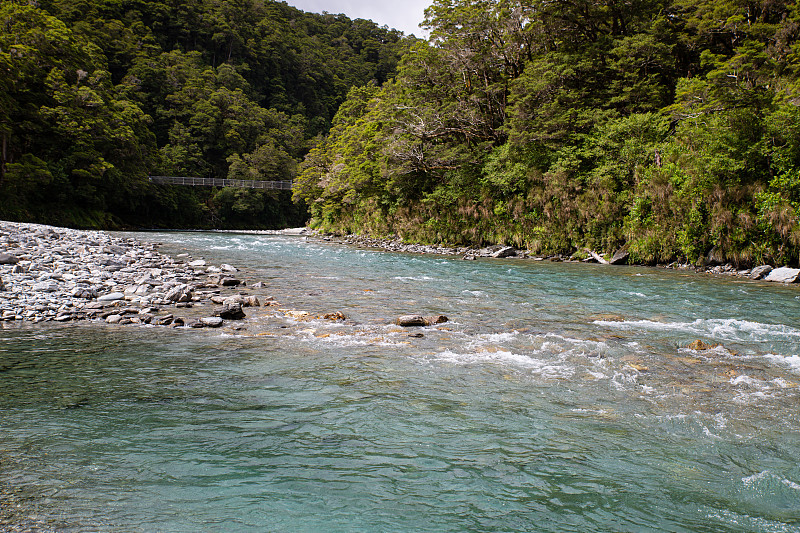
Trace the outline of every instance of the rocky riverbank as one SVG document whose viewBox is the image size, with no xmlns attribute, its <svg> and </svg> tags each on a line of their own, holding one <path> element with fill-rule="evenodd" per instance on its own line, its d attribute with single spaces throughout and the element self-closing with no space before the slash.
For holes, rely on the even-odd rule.
<svg viewBox="0 0 800 533">
<path fill-rule="evenodd" d="M 537 261 L 574 262 L 612 264 L 627 264 L 628 254 L 623 250 L 607 258 L 588 249 L 571 255 L 538 256 L 526 250 L 521 250 L 508 246 L 498 245 L 481 248 L 437 246 L 405 243 L 398 239 L 383 239 L 359 235 L 336 236 L 332 235 L 317 235 L 322 239 L 364 248 L 372 248 L 398 252 L 460 256 L 465 260 L 474 260 L 478 258 L 510 258 L 529 259 Z M 764 281 L 786 283 L 800 283 L 800 269 L 781 267 L 777 268 L 770 265 L 761 265 L 746 269 L 738 269 L 732 264 L 724 264 L 714 261 L 713 253 L 698 264 L 685 264 L 677 262 L 659 266 L 665 268 L 683 270 L 691 270 L 702 273 L 725 275 Z"/>
<path fill-rule="evenodd" d="M 33 224 L 0 222 L 0 321 L 63 322 L 92 319 L 114 324 L 147 324 L 165 326 L 220 327 L 228 320 L 239 320 L 245 317 L 244 308 L 262 305 L 257 295 L 244 293 L 241 289 L 247 284 L 237 276 L 238 269 L 230 264 L 210 265 L 201 259 L 194 260 L 184 253 L 172 258 L 158 252 L 155 244 L 128 238 L 117 238 L 100 231 L 83 231 Z M 268 306 L 273 299 L 262 296 Z M 253 288 L 263 287 L 262 283 L 254 283 Z"/>
</svg>

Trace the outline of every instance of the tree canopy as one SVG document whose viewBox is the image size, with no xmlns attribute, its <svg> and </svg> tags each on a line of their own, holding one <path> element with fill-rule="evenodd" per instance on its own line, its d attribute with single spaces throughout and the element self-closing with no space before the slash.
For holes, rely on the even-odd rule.
<svg viewBox="0 0 800 533">
<path fill-rule="evenodd" d="M 77 226 L 244 226 L 267 227 L 304 223 L 304 212 L 284 193 L 245 190 L 179 189 L 149 184 L 148 173 L 220 178 L 290 180 L 317 136 L 327 133 L 334 115 L 352 86 L 381 85 L 393 76 L 401 54 L 413 39 L 367 20 L 351 20 L 343 15 L 304 13 L 282 2 L 267 0 L 193 0 L 178 2 L 151 0 L 41 0 L 35 3 L 11 0 L 0 5 L 0 216 L 10 219 L 31 220 Z"/>
<path fill-rule="evenodd" d="M 335 231 L 366 231 L 414 240 L 469 244 L 509 243 L 543 253 L 568 253 L 588 249 L 611 253 L 625 246 L 636 261 L 648 262 L 713 258 L 741 263 L 768 261 L 797 263 L 800 250 L 800 80 L 798 3 L 786 0 L 607 0 L 434 0 L 425 17 L 431 41 L 414 43 L 402 59 L 394 82 L 353 90 L 335 118 L 332 132 L 315 147 L 302 165 L 294 197 L 307 201 L 314 226 Z"/>
</svg>

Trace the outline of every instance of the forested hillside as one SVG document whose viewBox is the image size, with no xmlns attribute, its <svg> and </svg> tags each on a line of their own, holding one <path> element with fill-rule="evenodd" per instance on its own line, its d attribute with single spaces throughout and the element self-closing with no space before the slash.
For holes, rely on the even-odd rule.
<svg viewBox="0 0 800 533">
<path fill-rule="evenodd" d="M 352 86 L 380 86 L 394 74 L 399 58 L 410 42 L 400 33 L 364 20 L 351 20 L 343 16 L 304 13 L 284 3 L 267 0 L 38 0 L 4 0 L 0 5 L 0 218 L 75 226 L 270 227 L 304 223 L 305 215 L 286 192 L 156 186 L 147 181 L 148 174 L 275 180 L 291 179 L 315 138 L 329 131 L 331 120 Z"/>
<path fill-rule="evenodd" d="M 627 246 L 634 260 L 645 262 L 709 258 L 746 264 L 756 262 L 797 263 L 800 246 L 800 88 L 798 84 L 800 17 L 797 3 L 784 0 L 554 0 L 435 0 L 425 15 L 432 41 L 416 43 L 402 60 L 396 81 L 379 86 L 367 84 L 353 90 L 335 117 L 330 135 L 312 150 L 303 164 L 295 195 L 310 205 L 312 225 L 330 230 L 394 234 L 409 240 L 463 244 L 506 243 L 545 253 L 593 250 L 606 254 Z"/>
</svg>

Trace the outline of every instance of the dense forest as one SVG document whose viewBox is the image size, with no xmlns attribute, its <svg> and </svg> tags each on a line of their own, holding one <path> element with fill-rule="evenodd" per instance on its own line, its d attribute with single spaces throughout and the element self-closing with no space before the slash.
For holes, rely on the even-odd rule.
<svg viewBox="0 0 800 533">
<path fill-rule="evenodd" d="M 365 84 L 352 90 L 334 118 L 331 132 L 315 145 L 301 165 L 294 197 L 309 204 L 312 225 L 326 230 L 400 236 L 406 240 L 460 244 L 506 243 L 541 253 L 613 252 L 627 247 L 633 260 L 647 263 L 674 260 L 797 263 L 800 246 L 800 41 L 799 3 L 782 0 L 434 0 L 423 24 L 432 33 L 429 41 L 416 41 L 402 58 L 396 78 L 382 85 Z"/>
<path fill-rule="evenodd" d="M 301 160 L 329 129 L 333 117 L 353 86 L 381 86 L 394 75 L 400 57 L 415 40 L 367 20 L 350 20 L 342 15 L 304 13 L 282 2 L 266 0 L 2 0 L 0 8 L 0 218 L 82 227 L 274 227 L 304 224 L 308 216 L 301 204 L 292 203 L 290 192 L 160 186 L 149 183 L 148 174 L 243 179 L 292 180 Z"/>
<path fill-rule="evenodd" d="M 0 217 L 83 227 L 275 227 L 305 223 L 329 231 L 394 235 L 410 241 L 476 245 L 510 244 L 540 253 L 628 252 L 634 261 L 706 260 L 797 264 L 800 251 L 800 8 L 788 0 L 435 0 L 425 13 L 430 40 L 419 40 L 368 21 L 327 14 L 310 14 L 272 0 L 38 0 L 7 0 L 0 5 Z M 185 188 L 150 184 L 148 174 L 295 181 L 294 194 L 226 188 Z"/>
</svg>

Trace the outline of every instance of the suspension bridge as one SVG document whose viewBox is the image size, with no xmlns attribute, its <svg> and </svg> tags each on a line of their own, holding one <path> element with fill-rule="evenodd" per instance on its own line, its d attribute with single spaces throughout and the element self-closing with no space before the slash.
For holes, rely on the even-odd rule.
<svg viewBox="0 0 800 533">
<path fill-rule="evenodd" d="M 209 186 L 258 189 L 291 190 L 293 185 L 293 181 L 276 181 L 248 180 L 209 178 L 174 176 L 149 176 L 149 180 L 154 183 L 169 185 L 198 186 Z"/>
</svg>

